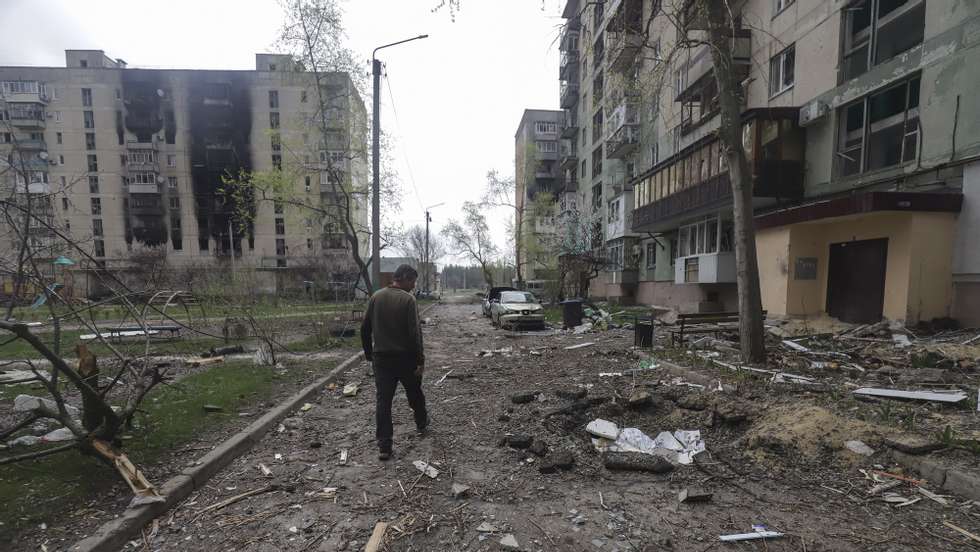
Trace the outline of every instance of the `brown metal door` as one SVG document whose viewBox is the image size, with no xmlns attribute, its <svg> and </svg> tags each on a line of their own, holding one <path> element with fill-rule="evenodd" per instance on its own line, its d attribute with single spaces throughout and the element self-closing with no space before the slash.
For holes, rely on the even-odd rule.
<svg viewBox="0 0 980 552">
<path fill-rule="evenodd" d="M 831 244 L 828 269 L 828 281 L 827 310 L 828 314 L 848 323 L 871 323 L 882 320 L 888 239 L 884 238 Z"/>
</svg>

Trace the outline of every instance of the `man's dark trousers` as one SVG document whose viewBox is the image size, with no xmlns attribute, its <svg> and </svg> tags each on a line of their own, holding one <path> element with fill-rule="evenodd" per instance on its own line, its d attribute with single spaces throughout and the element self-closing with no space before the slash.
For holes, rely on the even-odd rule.
<svg viewBox="0 0 980 552">
<path fill-rule="evenodd" d="M 385 355 L 375 354 L 373 360 L 376 389 L 376 437 L 379 449 L 384 452 L 390 452 L 392 448 L 393 427 L 392 422 L 392 403 L 399 381 L 404 386 L 409 404 L 413 411 L 417 428 L 426 425 L 427 417 L 425 398 L 421 388 L 422 378 L 415 375 L 416 359 L 414 355 Z"/>
</svg>

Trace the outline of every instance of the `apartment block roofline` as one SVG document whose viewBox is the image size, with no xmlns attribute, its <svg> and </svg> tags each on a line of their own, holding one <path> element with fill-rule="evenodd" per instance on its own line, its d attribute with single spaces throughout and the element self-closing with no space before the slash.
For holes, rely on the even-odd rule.
<svg viewBox="0 0 980 552">
<path fill-rule="evenodd" d="M 515 139 L 519 136 L 521 127 L 522 129 L 531 114 L 553 114 L 562 115 L 563 111 L 559 109 L 533 109 L 529 108 L 524 110 L 515 134 Z"/>
</svg>

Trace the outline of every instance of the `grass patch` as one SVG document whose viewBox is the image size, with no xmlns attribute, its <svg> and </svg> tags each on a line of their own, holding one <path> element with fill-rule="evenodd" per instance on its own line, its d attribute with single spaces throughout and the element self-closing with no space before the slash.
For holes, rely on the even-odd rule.
<svg viewBox="0 0 980 552">
<path fill-rule="evenodd" d="M 144 401 L 143 410 L 135 419 L 135 428 L 124 441 L 124 450 L 139 467 L 144 468 L 165 459 L 169 452 L 207 431 L 219 429 L 238 419 L 238 411 L 259 407 L 278 383 L 291 381 L 291 373 L 280 375 L 269 368 L 242 362 L 214 365 L 209 371 L 190 375 L 173 385 L 156 387 Z M 0 521 L 0 546 L 18 532 L 43 522 L 51 523 L 54 515 L 77 506 L 80 500 L 94 496 L 99 491 L 112 486 L 125 487 L 114 470 L 91 458 L 71 451 L 28 463 L 0 466 Z M 206 404 L 222 406 L 224 412 L 207 414 L 202 407 Z M 4 389 L 5 394 L 29 392 L 29 386 L 17 386 L 17 391 Z M 164 482 L 150 477 L 155 484 Z M 82 515 L 85 511 L 76 511 L 73 515 Z M 304 367 L 294 365 L 293 371 Z M 200 453 L 186 457 L 196 458 Z"/>
<path fill-rule="evenodd" d="M 313 315 L 340 312 L 349 312 L 354 308 L 363 308 L 362 303 L 262 303 L 249 306 L 252 315 L 258 318 L 273 317 L 279 315 L 287 315 L 308 314 Z M 86 319 L 93 318 L 97 321 L 132 319 L 127 308 L 117 305 L 102 305 L 83 311 Z M 52 314 L 46 305 L 36 309 L 28 307 L 15 307 L 13 313 L 15 319 L 25 322 L 47 322 Z M 212 305 L 204 304 L 203 309 L 203 316 L 209 318 L 219 318 L 241 316 L 244 310 L 240 305 L 216 304 Z M 179 320 L 184 320 L 188 314 L 179 305 L 169 307 L 166 313 Z M 190 313 L 194 320 L 202 318 L 202 308 L 190 307 Z M 62 306 L 58 306 L 55 311 L 61 316 L 66 316 L 69 311 Z M 159 314 L 154 311 L 149 311 L 148 316 L 153 319 L 159 319 Z"/>
<path fill-rule="evenodd" d="M 156 355 L 179 354 L 199 354 L 212 348 L 245 343 L 243 340 L 232 340 L 226 344 L 223 339 L 207 337 L 173 339 L 165 338 L 150 338 L 150 353 Z M 33 359 L 41 356 L 25 341 L 19 339 L 0 348 L 0 359 Z M 61 357 L 66 358 L 75 358 L 74 345 L 80 342 L 79 336 L 91 332 L 85 331 L 62 331 L 61 347 Z M 130 338 L 124 341 L 112 342 L 114 347 L 125 354 L 142 355 L 145 351 L 145 341 Z M 108 347 L 97 341 L 88 341 L 89 350 L 99 357 L 110 357 L 111 353 Z M 51 347 L 54 341 L 53 332 L 36 334 L 46 344 Z"/>
</svg>

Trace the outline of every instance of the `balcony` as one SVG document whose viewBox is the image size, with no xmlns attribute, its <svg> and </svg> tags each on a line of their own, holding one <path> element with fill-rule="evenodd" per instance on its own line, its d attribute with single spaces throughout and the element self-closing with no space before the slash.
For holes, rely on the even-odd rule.
<svg viewBox="0 0 980 552">
<path fill-rule="evenodd" d="M 687 63 L 685 83 L 689 84 L 678 91 L 678 101 L 690 94 L 691 90 L 701 84 L 701 79 L 712 76 L 713 66 L 713 60 L 708 46 L 701 46 L 695 50 L 694 54 Z M 734 69 L 737 75 L 737 80 L 741 81 L 748 77 L 751 61 L 751 31 L 742 29 L 737 31 L 732 52 L 734 64 Z"/>
<path fill-rule="evenodd" d="M 127 185 L 127 189 L 130 194 L 159 194 L 160 192 L 159 184 L 131 183 Z"/>
<path fill-rule="evenodd" d="M 574 52 L 562 52 L 560 56 L 559 75 L 559 79 L 565 81 L 579 81 L 579 66 L 578 51 Z"/>
<path fill-rule="evenodd" d="M 721 208 L 731 202 L 732 196 L 729 175 L 724 173 L 674 193 L 636 209 L 633 218 L 633 231 L 646 231 L 645 228 L 653 226 L 657 223 L 665 220 L 692 215 L 700 211 L 715 208 Z"/>
<path fill-rule="evenodd" d="M 46 151 L 47 147 L 46 142 L 42 139 L 19 139 L 17 142 L 17 147 L 22 151 Z"/>
<path fill-rule="evenodd" d="M 140 171 L 158 173 L 159 171 L 159 166 L 156 160 L 140 159 L 134 159 L 131 157 L 127 157 L 127 169 L 134 171 Z"/>
<path fill-rule="evenodd" d="M 631 31 L 624 31 L 620 32 L 607 32 L 606 36 L 609 64 L 609 70 L 617 72 L 626 72 L 632 65 L 643 43 L 643 37 L 638 33 Z"/>
<path fill-rule="evenodd" d="M 45 113 L 42 106 L 38 106 L 38 108 L 11 107 L 8 103 L 8 119 L 11 126 L 19 128 L 30 129 L 42 129 L 46 128 L 46 124 Z"/>
<path fill-rule="evenodd" d="M 158 149 L 158 145 L 156 139 L 149 142 L 145 142 L 129 141 L 125 144 L 128 150 L 143 151 L 149 151 L 156 152 Z"/>
<path fill-rule="evenodd" d="M 560 143 L 560 147 L 559 166 L 560 170 L 574 169 L 577 162 L 577 145 L 574 139 L 562 139 Z"/>
<path fill-rule="evenodd" d="M 718 252 L 716 253 L 700 254 L 677 258 L 674 269 L 675 270 L 674 283 L 678 284 L 687 283 L 736 283 L 736 269 L 735 254 L 731 252 Z"/>
<path fill-rule="evenodd" d="M 565 109 L 563 117 L 563 125 L 560 132 L 560 137 L 566 139 L 575 138 L 578 134 L 578 120 L 577 109 Z"/>
<path fill-rule="evenodd" d="M 577 192 L 578 188 L 578 183 L 577 178 L 573 177 L 564 177 L 562 180 L 560 191 L 567 193 L 572 193 Z"/>
<path fill-rule="evenodd" d="M 576 105 L 578 100 L 579 85 L 578 82 L 568 81 L 564 81 L 561 83 L 560 94 L 560 106 L 563 108 L 570 108 Z"/>
<path fill-rule="evenodd" d="M 0 84 L 0 97 L 9 102 L 17 102 L 41 104 L 46 104 L 49 100 L 45 85 L 38 81 L 2 81 Z"/>
<path fill-rule="evenodd" d="M 634 153 L 639 147 L 639 129 L 638 125 L 623 125 L 608 137 L 606 143 L 606 154 L 607 158 L 623 159 Z"/>
</svg>

